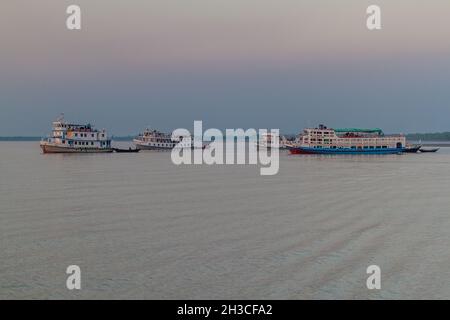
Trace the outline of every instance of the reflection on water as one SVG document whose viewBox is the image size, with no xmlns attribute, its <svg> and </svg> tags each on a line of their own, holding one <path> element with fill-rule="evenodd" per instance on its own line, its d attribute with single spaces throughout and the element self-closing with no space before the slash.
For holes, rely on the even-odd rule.
<svg viewBox="0 0 450 320">
<path fill-rule="evenodd" d="M 170 152 L 142 152 L 134 154 L 41 155 L 37 143 L 0 142 L 0 298 L 295 298 L 450 298 L 450 220 L 449 216 L 450 150 L 445 148 L 436 154 L 375 155 L 365 156 L 290 155 L 281 152 L 279 175 L 261 177 L 257 166 L 174 166 L 170 160 Z M 65 288 L 66 266 L 78 264 L 82 271 L 82 291 L 70 291 Z M 380 265 L 382 273 L 382 291 L 366 290 L 366 267 L 372 264 Z"/>
</svg>

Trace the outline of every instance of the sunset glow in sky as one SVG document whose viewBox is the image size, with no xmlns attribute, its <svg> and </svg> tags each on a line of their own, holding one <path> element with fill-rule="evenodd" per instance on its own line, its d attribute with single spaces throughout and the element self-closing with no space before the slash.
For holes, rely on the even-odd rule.
<svg viewBox="0 0 450 320">
<path fill-rule="evenodd" d="M 116 135 L 133 134 L 148 126 L 163 130 L 171 130 L 178 127 L 192 128 L 193 120 L 203 120 L 206 127 L 229 128 L 279 128 L 286 133 L 297 133 L 304 127 L 323 123 L 336 127 L 381 127 L 390 132 L 450 131 L 450 1 L 438 0 L 423 1 L 415 0 L 378 1 L 350 0 L 161 0 L 140 1 L 82 0 L 75 1 L 49 0 L 32 1 L 17 0 L 0 3 L 0 135 L 43 135 L 49 130 L 50 122 L 62 111 L 68 120 L 92 122 Z M 74 2 L 82 8 L 82 31 L 70 31 L 65 28 L 66 7 Z M 371 4 L 380 5 L 382 12 L 382 31 L 369 31 L 366 27 L 366 7 Z"/>
</svg>

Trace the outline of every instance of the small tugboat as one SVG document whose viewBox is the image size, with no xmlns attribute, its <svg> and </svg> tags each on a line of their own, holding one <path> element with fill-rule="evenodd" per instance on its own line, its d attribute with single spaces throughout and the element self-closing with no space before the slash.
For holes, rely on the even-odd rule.
<svg viewBox="0 0 450 320">
<path fill-rule="evenodd" d="M 74 124 L 66 122 L 62 114 L 57 120 L 53 122 L 53 128 L 51 137 L 45 138 L 41 140 L 40 145 L 43 153 L 109 153 L 114 151 L 111 147 L 111 142 L 105 130 L 97 130 L 92 127 L 91 124 Z"/>
<path fill-rule="evenodd" d="M 402 135 L 385 135 L 381 129 L 358 129 L 354 128 L 338 129 L 332 129 L 320 124 L 318 128 L 308 128 L 299 136 L 299 140 L 296 146 L 290 149 L 291 154 L 395 154 L 405 152 L 406 138 Z"/>
<path fill-rule="evenodd" d="M 114 152 L 121 153 L 136 153 L 140 151 L 141 150 L 137 148 L 133 149 L 131 147 L 127 149 L 113 148 Z"/>
<path fill-rule="evenodd" d="M 420 148 L 420 152 L 427 153 L 432 153 L 436 152 L 441 148 L 430 148 L 428 149 Z"/>
</svg>

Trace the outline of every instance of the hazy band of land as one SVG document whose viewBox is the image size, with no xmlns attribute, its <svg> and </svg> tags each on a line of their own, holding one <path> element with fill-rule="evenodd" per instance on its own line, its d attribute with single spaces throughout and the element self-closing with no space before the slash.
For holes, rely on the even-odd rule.
<svg viewBox="0 0 450 320">
<path fill-rule="evenodd" d="M 442 145 L 446 145 L 450 144 L 450 132 L 440 132 L 436 133 L 414 133 L 406 134 L 407 141 L 418 142 L 427 142 L 424 144 Z M 36 136 L 0 136 L 0 141 L 38 141 L 42 139 L 42 137 Z M 134 135 L 120 136 L 112 136 L 112 140 L 117 141 L 132 141 L 138 134 Z M 297 136 L 294 134 L 284 134 L 287 138 L 292 139 Z"/>
</svg>

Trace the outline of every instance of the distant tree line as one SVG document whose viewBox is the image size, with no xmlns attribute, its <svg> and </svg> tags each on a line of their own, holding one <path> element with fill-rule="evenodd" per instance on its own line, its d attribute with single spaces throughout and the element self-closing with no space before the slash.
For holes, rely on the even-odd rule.
<svg viewBox="0 0 450 320">
<path fill-rule="evenodd" d="M 408 140 L 413 140 L 417 141 L 421 140 L 426 141 L 450 141 L 450 132 L 442 132 L 440 133 L 419 133 L 407 134 L 406 136 Z"/>
<path fill-rule="evenodd" d="M 4 137 L 0 136 L 0 141 L 40 141 L 41 139 L 41 137 L 35 136 L 6 136 Z M 134 136 L 113 136 L 112 139 L 116 141 L 129 141 L 133 140 Z"/>
<path fill-rule="evenodd" d="M 0 137 L 0 141 L 37 141 L 41 140 L 41 137 L 31 136 L 10 136 L 8 137 Z"/>
<path fill-rule="evenodd" d="M 419 141 L 419 140 L 428 141 L 450 141 L 450 132 L 442 132 L 438 133 L 415 133 L 407 134 L 406 136 L 408 140 Z M 39 141 L 42 137 L 30 136 L 17 136 L 1 137 L 0 135 L 0 141 Z M 113 136 L 111 140 L 118 141 L 131 141 L 136 136 Z M 294 140 L 297 135 L 293 134 L 284 134 L 285 137 L 290 140 Z"/>
</svg>

